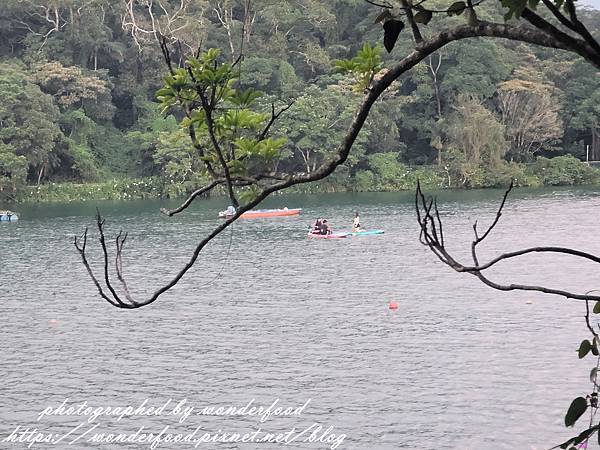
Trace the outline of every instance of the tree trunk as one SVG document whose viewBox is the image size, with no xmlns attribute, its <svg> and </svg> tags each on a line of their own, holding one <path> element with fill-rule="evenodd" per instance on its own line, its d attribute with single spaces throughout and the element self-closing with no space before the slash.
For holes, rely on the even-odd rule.
<svg viewBox="0 0 600 450">
<path fill-rule="evenodd" d="M 55 18 L 54 23 L 55 27 L 55 31 L 60 31 L 60 19 L 59 8 L 57 3 L 55 3 L 54 6 L 54 14 Z"/>
<path fill-rule="evenodd" d="M 600 161 L 600 131 L 595 123 L 591 128 L 592 143 L 591 144 L 590 154 L 589 156 L 592 161 Z"/>
<path fill-rule="evenodd" d="M 306 149 L 306 154 L 300 147 L 296 146 L 296 147 L 299 151 L 305 163 L 305 166 L 308 174 L 312 173 L 311 172 L 310 159 L 310 150 Z"/>
<path fill-rule="evenodd" d="M 439 121 L 442 117 L 441 102 L 441 96 L 439 84 L 437 76 L 441 66 L 442 57 L 440 53 L 437 53 L 438 59 L 437 63 L 434 68 L 433 60 L 433 56 L 429 56 L 429 64 L 428 64 L 432 78 L 432 82 L 434 90 L 436 100 L 437 118 Z"/>
<path fill-rule="evenodd" d="M 45 165 L 42 165 L 38 173 L 37 185 L 39 186 L 40 183 L 43 176 L 44 170 Z"/>
</svg>

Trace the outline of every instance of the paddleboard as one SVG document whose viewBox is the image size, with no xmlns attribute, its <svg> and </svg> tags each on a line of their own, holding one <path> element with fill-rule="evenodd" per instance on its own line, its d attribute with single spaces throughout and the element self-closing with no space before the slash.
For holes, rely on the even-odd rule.
<svg viewBox="0 0 600 450">
<path fill-rule="evenodd" d="M 351 232 L 349 233 L 353 236 L 357 236 L 374 235 L 384 234 L 384 230 L 376 229 L 378 230 L 365 230 L 357 232 Z"/>
<path fill-rule="evenodd" d="M 312 233 L 308 233 L 308 237 L 311 238 L 325 238 L 329 239 L 342 238 L 346 238 L 352 234 L 350 233 L 333 233 L 324 235 L 320 234 Z"/>
</svg>

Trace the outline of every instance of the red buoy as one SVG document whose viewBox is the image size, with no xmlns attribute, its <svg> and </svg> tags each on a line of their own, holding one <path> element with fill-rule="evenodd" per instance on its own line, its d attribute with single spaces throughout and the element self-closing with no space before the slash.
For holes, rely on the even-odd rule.
<svg viewBox="0 0 600 450">
<path fill-rule="evenodd" d="M 393 302 L 393 301 L 389 303 L 389 308 L 390 310 L 394 310 L 398 309 L 398 305 L 399 306 L 397 302 Z"/>
</svg>

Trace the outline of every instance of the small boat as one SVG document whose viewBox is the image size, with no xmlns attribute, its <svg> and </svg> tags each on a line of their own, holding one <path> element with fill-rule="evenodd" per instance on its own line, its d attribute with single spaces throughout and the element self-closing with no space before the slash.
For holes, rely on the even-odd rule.
<svg viewBox="0 0 600 450">
<path fill-rule="evenodd" d="M 374 235 L 384 234 L 384 230 L 378 229 L 374 229 L 376 230 L 363 230 L 355 232 L 351 232 L 352 236 Z"/>
<path fill-rule="evenodd" d="M 329 239 L 342 238 L 346 238 L 352 235 L 352 233 L 339 233 L 321 234 L 309 232 L 308 235 L 309 238 L 324 238 Z"/>
<path fill-rule="evenodd" d="M 0 221 L 18 221 L 18 217 L 14 212 L 10 211 L 0 211 Z"/>
<path fill-rule="evenodd" d="M 288 209 L 287 207 L 282 209 L 276 209 L 254 210 L 248 211 L 244 213 L 239 217 L 244 218 L 266 218 L 271 217 L 290 216 L 297 215 L 301 213 L 302 209 L 298 208 L 294 209 Z M 219 214 L 219 218 L 228 218 L 234 215 L 227 211 L 220 211 Z"/>
</svg>

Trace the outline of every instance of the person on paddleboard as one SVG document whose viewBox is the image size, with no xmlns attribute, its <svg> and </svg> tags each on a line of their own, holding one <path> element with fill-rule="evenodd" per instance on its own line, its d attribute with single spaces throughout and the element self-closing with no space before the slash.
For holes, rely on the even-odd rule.
<svg viewBox="0 0 600 450">
<path fill-rule="evenodd" d="M 355 213 L 355 216 L 353 220 L 353 226 L 352 230 L 353 232 L 357 232 L 361 231 L 360 222 L 359 212 L 357 210 Z"/>
<path fill-rule="evenodd" d="M 311 233 L 318 234 L 320 233 L 321 225 L 321 218 L 317 218 L 311 229 Z"/>
<path fill-rule="evenodd" d="M 323 219 L 320 226 L 320 234 L 322 235 L 326 235 L 331 233 L 331 229 L 328 224 L 326 219 Z"/>
</svg>

